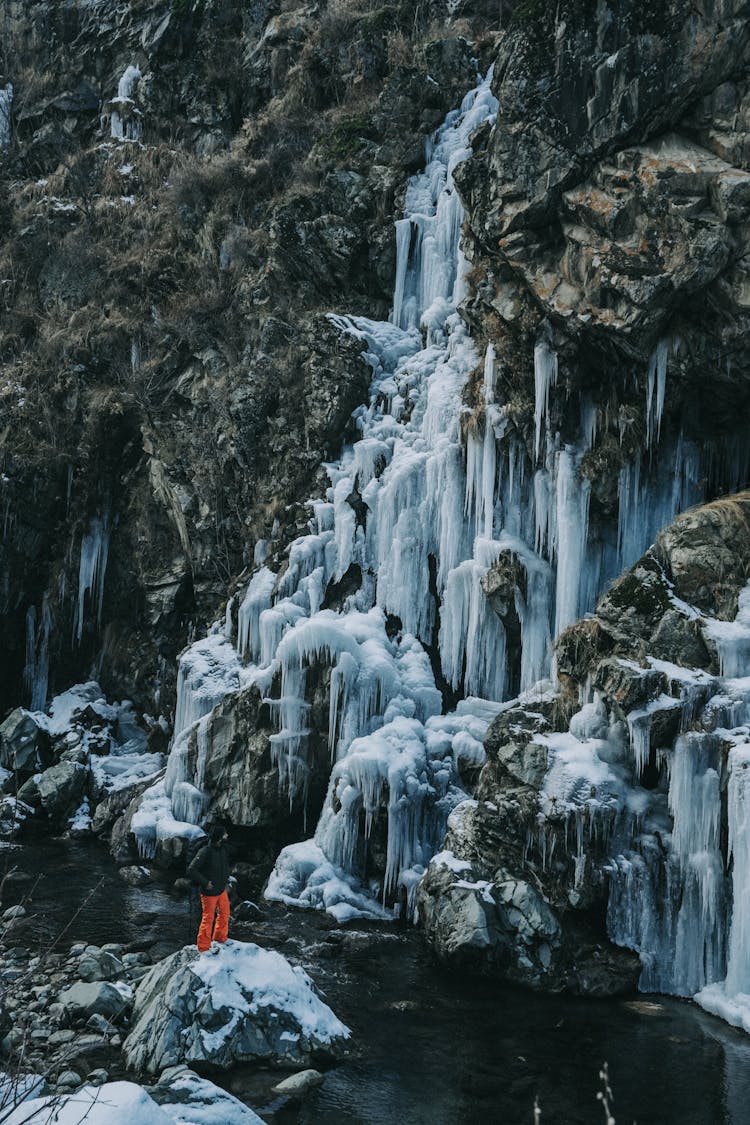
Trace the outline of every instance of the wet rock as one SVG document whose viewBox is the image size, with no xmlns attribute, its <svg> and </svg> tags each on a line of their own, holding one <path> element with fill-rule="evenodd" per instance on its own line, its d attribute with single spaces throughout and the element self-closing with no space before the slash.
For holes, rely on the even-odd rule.
<svg viewBox="0 0 750 1125">
<path fill-rule="evenodd" d="M 289 1097 L 301 1097 L 324 1081 L 324 1074 L 314 1069 L 307 1069 L 290 1076 L 272 1087 L 272 1092 L 277 1095 Z"/>
<path fill-rule="evenodd" d="M 33 714 L 21 708 L 16 708 L 0 726 L 0 766 L 22 776 L 37 772 L 42 765 L 48 752 L 49 740 L 47 734 L 37 722 Z"/>
<path fill-rule="evenodd" d="M 145 886 L 153 881 L 151 873 L 148 868 L 140 866 L 129 866 L 125 867 L 121 867 L 118 872 L 119 877 L 130 886 Z"/>
</svg>

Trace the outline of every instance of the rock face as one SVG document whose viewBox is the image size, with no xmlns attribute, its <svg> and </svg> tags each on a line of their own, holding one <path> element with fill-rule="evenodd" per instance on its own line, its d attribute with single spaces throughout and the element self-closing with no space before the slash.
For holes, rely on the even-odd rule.
<svg viewBox="0 0 750 1125">
<path fill-rule="evenodd" d="M 308 1065 L 312 1056 L 335 1056 L 350 1033 L 315 994 L 311 981 L 301 968 L 293 968 L 281 955 L 236 941 L 229 941 L 215 954 L 200 954 L 189 946 L 157 964 L 138 986 L 130 1032 L 122 1048 L 128 1066 L 140 1072 L 156 1073 L 179 1063 L 206 1063 L 225 1069 L 237 1062 L 255 1060 L 278 1066 Z"/>
<path fill-rule="evenodd" d="M 594 421 L 594 437 L 579 470 L 592 481 L 591 514 L 596 520 L 617 513 L 619 470 L 658 438 L 741 443 L 735 411 L 744 409 L 750 387 L 746 247 L 750 229 L 750 159 L 746 139 L 750 121 L 748 8 L 744 0 L 688 11 L 675 1 L 659 5 L 658 12 L 631 0 L 616 0 L 602 7 L 572 0 L 559 5 L 552 21 L 544 4 L 518 5 L 496 59 L 494 87 L 500 103 L 496 125 L 476 141 L 474 158 L 457 169 L 457 182 L 467 205 L 474 288 L 464 310 L 476 331 L 491 340 L 504 360 L 500 378 L 508 415 L 534 460 L 534 389 L 527 359 L 543 325 L 553 341 L 558 366 L 548 404 L 553 427 L 567 443 L 581 440 L 585 411 Z M 742 468 L 714 463 L 705 492 L 694 492 L 693 502 L 745 486 L 747 467 L 741 454 Z"/>
<path fill-rule="evenodd" d="M 474 3 L 461 37 L 447 24 L 432 35 L 432 9 L 415 3 L 365 13 L 357 6 L 278 12 L 258 3 L 239 8 L 233 1 L 120 4 L 115 0 L 73 6 L 62 15 L 48 0 L 5 4 L 3 28 L 13 90 L 10 143 L 2 149 L 2 277 L 26 277 L 4 295 L 6 319 L 2 413 L 8 423 L 0 488 L 7 517 L 0 552 L 0 622 L 5 640 L 0 660 L 0 711 L 27 698 L 33 681 L 57 690 L 87 673 L 96 657 L 105 691 L 129 696 L 150 711 L 169 708 L 174 698 L 174 659 L 196 626 L 203 628 L 226 598 L 227 585 L 250 561 L 258 539 L 279 552 L 308 520 L 305 502 L 321 462 L 337 451 L 353 409 L 366 398 L 367 368 L 355 361 L 362 345 L 340 334 L 326 314 L 343 306 L 366 315 L 387 315 L 394 263 L 392 211 L 409 173 L 423 162 L 423 138 L 475 82 L 475 59 L 489 44 L 476 42 L 495 15 L 493 5 Z"/>
<path fill-rule="evenodd" d="M 685 513 L 661 533 L 654 547 L 600 599 L 595 615 L 568 628 L 557 641 L 557 668 L 562 690 L 532 691 L 506 707 L 491 725 L 485 743 L 487 757 L 474 800 L 459 806 L 451 815 L 444 850 L 434 857 L 417 894 L 428 942 L 441 959 L 539 987 L 606 995 L 635 985 L 690 994 L 723 978 L 729 929 L 726 838 L 728 812 L 718 790 L 744 761 L 746 680 L 728 684 L 719 674 L 738 675 L 737 652 L 747 671 L 750 636 L 745 608 L 750 557 L 750 493 L 746 492 Z M 699 865 L 704 849 L 716 880 L 693 901 L 688 888 L 690 865 Z M 688 835 L 701 816 L 723 826 L 710 840 Z M 688 948 L 705 948 L 706 968 L 697 971 Z M 615 942 L 643 953 L 643 969 L 632 954 L 606 941 L 605 930 Z M 704 933 L 699 917 L 702 910 L 719 929 Z M 661 881 L 669 870 L 674 890 L 665 892 Z M 716 792 L 703 780 L 707 767 Z M 593 696 L 582 710 L 578 700 Z"/>
</svg>

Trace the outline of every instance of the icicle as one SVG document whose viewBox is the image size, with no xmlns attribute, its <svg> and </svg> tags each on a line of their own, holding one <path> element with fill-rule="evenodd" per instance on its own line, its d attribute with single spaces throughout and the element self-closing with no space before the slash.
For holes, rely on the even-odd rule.
<svg viewBox="0 0 750 1125">
<path fill-rule="evenodd" d="M 80 552 L 78 594 L 74 635 L 76 642 L 80 644 L 84 625 L 87 595 L 91 607 L 94 611 L 97 627 L 101 624 L 101 617 L 106 569 L 108 557 L 110 532 L 108 515 L 91 520 L 88 532 L 83 536 Z"/>
<path fill-rule="evenodd" d="M 730 750 L 729 761 L 728 814 L 729 834 L 729 853 L 732 860 L 734 904 L 729 942 L 729 951 L 725 992 L 729 995 L 741 993 L 750 995 L 750 748 L 747 744 Z"/>
<path fill-rule="evenodd" d="M 271 600 L 277 576 L 264 565 L 251 579 L 238 613 L 238 627 L 237 650 L 241 656 L 256 662 L 260 659 L 261 649 L 260 617 L 263 611 L 270 608 Z"/>
<path fill-rule="evenodd" d="M 574 453 L 569 446 L 558 454 L 557 465 L 557 506 L 556 511 L 557 545 L 556 551 L 557 567 L 555 629 L 556 637 L 568 625 L 578 619 L 580 607 L 580 591 L 588 529 L 588 511 L 590 491 L 590 482 L 579 477 Z"/>
<path fill-rule="evenodd" d="M 550 387 L 556 384 L 558 375 L 558 367 L 557 354 L 552 350 L 548 326 L 535 346 L 534 355 L 535 401 L 534 417 L 535 421 L 535 459 L 538 461 L 542 447 L 542 439 L 543 429 L 547 423 L 549 407 L 549 395 Z"/>
<path fill-rule="evenodd" d="M 32 711 L 44 710 L 46 704 L 49 672 L 49 638 L 52 627 L 52 616 L 46 595 L 42 604 L 41 621 L 37 624 L 36 610 L 33 605 L 29 607 L 26 617 L 26 661 L 24 671 L 24 685 L 29 696 L 29 706 Z"/>
<path fill-rule="evenodd" d="M 659 437 L 665 398 L 667 367 L 669 350 L 669 338 L 663 338 L 657 345 L 649 360 L 647 379 L 646 406 L 646 447 L 650 448 Z"/>
</svg>

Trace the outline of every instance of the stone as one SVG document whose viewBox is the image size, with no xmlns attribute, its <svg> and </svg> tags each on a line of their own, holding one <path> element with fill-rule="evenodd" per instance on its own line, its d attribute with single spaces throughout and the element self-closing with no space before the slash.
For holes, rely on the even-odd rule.
<svg viewBox="0 0 750 1125">
<path fill-rule="evenodd" d="M 131 865 L 119 868 L 118 873 L 119 877 L 130 886 L 144 886 L 152 882 L 151 873 L 147 867 Z"/>
<path fill-rule="evenodd" d="M 2 920 L 5 922 L 16 920 L 26 917 L 28 912 L 24 906 L 20 904 L 7 908 L 2 915 Z"/>
<path fill-rule="evenodd" d="M 102 1015 L 95 1011 L 86 1022 L 85 1026 L 102 1035 L 107 1035 L 112 1029 L 110 1022 Z"/>
<path fill-rule="evenodd" d="M 66 1070 L 59 1075 L 56 1083 L 59 1088 L 74 1088 L 82 1084 L 82 1077 L 76 1072 L 72 1070 Z"/>
<path fill-rule="evenodd" d="M 45 731 L 41 728 L 32 714 L 22 708 L 16 708 L 0 725 L 0 765 L 16 774 L 25 775 L 35 773 L 43 763 L 48 747 L 48 737 Z"/>
<path fill-rule="evenodd" d="M 324 1080 L 324 1075 L 315 1069 L 309 1068 L 288 1077 L 272 1087 L 272 1093 L 282 1096 L 290 1097 L 302 1097 L 311 1089 L 321 1084 Z"/>
<path fill-rule="evenodd" d="M 83 794 L 87 781 L 88 769 L 78 762 L 60 762 L 41 773 L 36 780 L 41 803 L 50 816 L 58 820 L 66 817 L 73 812 Z"/>
<path fill-rule="evenodd" d="M 138 986 L 129 1031 L 122 1050 L 128 1068 L 153 1074 L 180 1063 L 204 1063 L 226 1069 L 241 1061 L 257 1060 L 273 1066 L 308 1065 L 313 1054 L 336 1056 L 350 1033 L 315 994 L 311 981 L 301 969 L 293 969 L 280 954 L 230 939 L 215 956 L 197 953 L 193 946 L 183 948 L 155 965 Z M 300 1002 L 304 1005 L 303 1023 L 299 1022 Z"/>
<path fill-rule="evenodd" d="M 58 996 L 58 1000 L 66 1011 L 72 1015 L 81 1015 L 87 1017 L 95 1012 L 109 1019 L 116 1019 L 123 1014 L 130 1005 L 130 1001 L 125 990 L 122 991 L 108 982 L 97 982 L 95 983 L 77 983 L 62 991 Z"/>
<path fill-rule="evenodd" d="M 65 1029 L 55 1030 L 51 1034 L 48 1041 L 49 1045 L 53 1047 L 64 1045 L 71 1042 L 75 1037 L 75 1032 L 71 1029 Z"/>
</svg>

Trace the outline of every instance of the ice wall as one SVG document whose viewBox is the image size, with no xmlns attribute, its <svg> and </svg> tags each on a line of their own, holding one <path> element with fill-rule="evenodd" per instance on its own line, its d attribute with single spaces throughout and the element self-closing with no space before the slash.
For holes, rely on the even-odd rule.
<svg viewBox="0 0 750 1125">
<path fill-rule="evenodd" d="M 642 665 L 622 660 L 623 672 L 648 684 L 659 681 L 667 686 L 639 708 L 617 719 L 597 696 L 574 717 L 567 733 L 536 737 L 535 741 L 547 747 L 549 767 L 543 790 L 541 833 L 546 834 L 543 854 L 552 856 L 564 822 L 568 856 L 567 825 L 575 822 L 575 883 L 583 878 L 590 862 L 584 831 L 596 824 L 606 827 L 609 887 L 607 926 L 612 941 L 639 952 L 642 964 L 641 990 L 695 997 L 703 1007 L 750 1031 L 750 679 L 750 585 L 740 594 L 738 614 L 734 622 L 721 622 L 693 613 L 705 636 L 720 646 L 722 674 L 715 676 L 647 657 Z"/>
<path fill-rule="evenodd" d="M 491 344 L 480 355 L 456 309 L 465 292 L 465 265 L 459 245 L 463 217 L 452 171 L 471 152 L 471 134 L 497 110 L 488 79 L 472 90 L 430 141 L 425 170 L 408 182 L 404 217 L 396 223 L 397 266 L 390 321 L 332 315 L 332 324 L 360 341 L 372 374 L 369 398 L 352 416 L 359 437 L 330 465 L 327 495 L 310 500 L 309 529 L 288 547 L 288 565 L 277 575 L 268 564 L 267 543 L 257 545 L 256 566 L 239 605 L 236 654 L 226 627 L 209 660 L 203 641 L 182 656 L 174 742 L 163 796 L 170 814 L 193 822 L 201 819 L 206 799 L 197 770 L 189 775 L 187 739 L 207 737 L 204 721 L 219 696 L 251 681 L 263 686 L 276 728 L 270 750 L 291 804 L 306 801 L 312 762 L 308 669 L 322 664 L 331 670 L 328 742 L 332 765 L 329 792 L 313 839 L 283 850 L 269 884 L 268 897 L 327 909 L 339 917 L 383 912 L 383 904 L 405 896 L 407 905 L 462 791 L 462 774 L 481 765 L 486 727 L 512 689 L 526 691 L 550 674 L 553 636 L 592 607 L 607 581 L 636 560 L 660 528 L 701 495 L 701 452 L 683 440 L 661 441 L 670 346 L 659 343 L 647 371 L 647 450 L 620 477 L 620 523 L 617 529 L 590 526 L 590 483 L 581 467 L 597 436 L 600 408 L 588 396 L 580 398 L 580 436 L 566 443 L 552 426 L 550 404 L 559 376 L 550 327 L 543 324 L 535 345 L 533 450 L 514 428 L 500 395 L 498 359 Z M 584 762 L 608 800 L 586 808 L 587 822 L 611 831 L 618 808 L 627 806 L 627 782 L 594 753 L 593 735 L 572 732 L 552 748 L 564 778 Z M 323 608 L 330 585 L 358 572 L 360 584 L 339 609 Z M 633 717 L 633 738 L 648 761 L 651 716 Z M 385 871 L 373 877 L 367 843 L 376 837 L 385 852 Z M 712 840 L 687 840 L 680 855 L 680 871 L 689 868 L 699 842 L 709 852 Z M 583 815 L 569 796 L 579 835 L 577 861 L 584 876 Z M 596 738 L 620 752 L 628 733 L 603 730 Z M 709 909 L 704 885 L 696 888 L 695 911 Z M 440 716 L 449 698 L 462 700 L 450 715 Z M 714 784 L 707 764 L 704 784 Z"/>
</svg>

